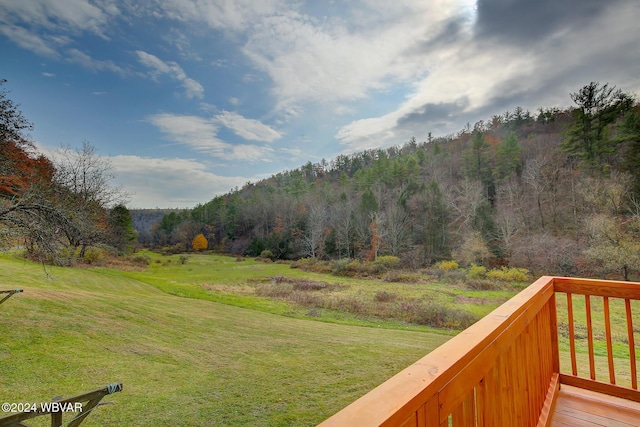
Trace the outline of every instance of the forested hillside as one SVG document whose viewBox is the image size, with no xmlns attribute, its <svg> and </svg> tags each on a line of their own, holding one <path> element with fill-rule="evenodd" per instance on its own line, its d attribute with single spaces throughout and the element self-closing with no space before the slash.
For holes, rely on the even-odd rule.
<svg viewBox="0 0 640 427">
<path fill-rule="evenodd" d="M 592 83 L 569 95 L 575 106 L 569 109 L 541 108 L 534 114 L 519 107 L 466 127 L 454 135 L 408 141 L 402 145 L 346 155 L 277 174 L 180 213 L 173 212 L 165 216 L 140 243 L 154 246 L 169 245 L 188 250 L 195 235 L 203 233 L 212 247 L 235 254 L 257 256 L 261 254 L 284 259 L 307 257 L 324 259 L 355 258 L 370 261 L 381 255 L 398 256 L 407 267 L 418 267 L 451 257 L 459 262 L 526 267 L 536 274 L 622 275 L 637 274 L 640 267 L 640 109 L 634 95 L 622 92 L 607 84 Z"/>
</svg>

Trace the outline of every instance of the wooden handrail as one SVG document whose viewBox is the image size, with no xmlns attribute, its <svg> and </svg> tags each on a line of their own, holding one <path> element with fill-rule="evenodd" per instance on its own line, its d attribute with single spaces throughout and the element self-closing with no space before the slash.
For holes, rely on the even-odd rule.
<svg viewBox="0 0 640 427">
<path fill-rule="evenodd" d="M 640 393 L 637 389 L 637 375 L 630 299 L 640 299 L 640 284 L 621 282 L 544 276 L 478 322 L 319 425 L 323 427 L 336 426 L 443 426 L 548 425 L 560 384 L 570 384 L 633 400 L 640 400 Z M 630 357 L 631 388 L 615 384 L 612 337 L 609 299 L 624 299 Z M 595 380 L 593 319 L 591 313 L 591 297 L 602 297 L 605 310 L 605 336 L 609 369 L 609 384 Z M 582 295 L 585 300 L 590 366 L 589 379 L 578 377 L 576 355 L 573 295 Z M 556 293 L 565 293 L 567 300 L 571 373 L 561 373 L 560 369 Z"/>
<path fill-rule="evenodd" d="M 320 426 L 387 426 L 410 425 L 414 419 L 417 425 L 439 426 L 451 417 L 456 425 L 470 425 L 463 414 L 471 412 L 472 402 L 478 419 L 478 425 L 492 426 L 502 424 L 494 422 L 503 416 L 508 417 L 518 424 L 518 413 L 503 414 L 498 399 L 509 401 L 517 397 L 514 391 L 502 388 L 502 379 L 507 378 L 517 381 L 519 390 L 529 390 L 529 394 L 514 403 L 523 409 L 517 412 L 528 414 L 524 424 L 529 424 L 529 419 L 537 419 L 544 404 L 549 382 L 553 371 L 558 369 L 559 362 L 548 344 L 556 338 L 550 325 L 555 317 L 555 302 L 552 277 L 543 277 L 478 322 L 324 422 Z M 531 355 L 526 347 L 540 340 L 546 341 L 548 351 L 544 354 Z M 536 378 L 542 371 L 544 377 L 541 381 Z M 540 313 L 545 313 L 546 319 L 541 318 Z"/>
<path fill-rule="evenodd" d="M 631 300 L 640 300 L 640 283 L 629 282 L 559 277 L 554 279 L 554 288 L 557 293 L 565 293 L 567 297 L 567 315 L 569 331 L 569 340 L 571 367 L 571 373 L 561 373 L 561 383 L 568 384 L 640 402 L 640 393 L 638 389 L 635 344 L 632 315 Z M 573 300 L 574 294 L 584 297 L 584 312 L 586 324 L 589 367 L 588 379 L 581 376 L 577 368 L 576 359 L 576 348 L 575 319 L 577 315 Z M 626 331 L 629 356 L 629 367 L 630 387 L 620 385 L 616 378 L 614 359 L 612 324 L 622 324 L 626 322 Z M 608 381 L 597 378 L 595 359 L 594 304 L 602 302 L 602 312 L 607 364 Z M 624 304 L 624 315 L 612 322 L 611 304 L 616 300 L 621 300 Z"/>
</svg>

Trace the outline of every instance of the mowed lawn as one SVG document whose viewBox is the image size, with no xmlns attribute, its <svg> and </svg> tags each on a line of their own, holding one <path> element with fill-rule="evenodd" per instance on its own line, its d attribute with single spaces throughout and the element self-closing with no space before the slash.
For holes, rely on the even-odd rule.
<svg viewBox="0 0 640 427">
<path fill-rule="evenodd" d="M 0 289 L 23 288 L 24 292 L 14 296 L 0 306 L 0 402 L 43 402 L 60 395 L 66 397 L 117 382 L 124 383 L 124 391 L 104 398 L 113 404 L 99 407 L 83 423 L 87 426 L 220 426 L 239 425 L 264 426 L 315 425 L 447 340 L 450 336 L 425 332 L 392 330 L 327 323 L 287 317 L 203 300 L 170 295 L 144 282 L 105 271 L 50 268 L 7 257 L 0 257 Z M 32 425 L 50 425 L 42 419 Z"/>
</svg>

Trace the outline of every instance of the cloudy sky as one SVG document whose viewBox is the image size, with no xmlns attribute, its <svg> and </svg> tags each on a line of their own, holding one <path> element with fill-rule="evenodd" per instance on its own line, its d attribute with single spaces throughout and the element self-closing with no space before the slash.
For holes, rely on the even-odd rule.
<svg viewBox="0 0 640 427">
<path fill-rule="evenodd" d="M 303 164 L 371 148 L 402 144 L 414 136 L 422 142 L 429 132 L 438 137 L 459 131 L 463 126 L 519 106 L 529 109 L 572 105 L 568 95 L 591 81 L 607 82 L 629 92 L 640 94 L 640 0 L 325 0 L 0 0 L 0 76 L 27 118 L 36 124 L 31 136 L 43 151 L 66 145 L 79 147 L 86 139 L 113 162 L 118 181 L 132 194 L 130 207 L 192 207 L 230 189 Z"/>
</svg>

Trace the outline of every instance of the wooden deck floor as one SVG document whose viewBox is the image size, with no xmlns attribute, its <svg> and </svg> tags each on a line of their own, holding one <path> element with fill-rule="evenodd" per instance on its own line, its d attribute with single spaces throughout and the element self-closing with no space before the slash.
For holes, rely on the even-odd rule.
<svg viewBox="0 0 640 427">
<path fill-rule="evenodd" d="M 617 398 L 602 394 L 566 385 L 561 385 L 555 408 L 551 421 L 551 426 L 560 427 L 571 426 L 571 427 L 594 426 L 625 427 L 640 427 L 640 403 Z"/>
</svg>

